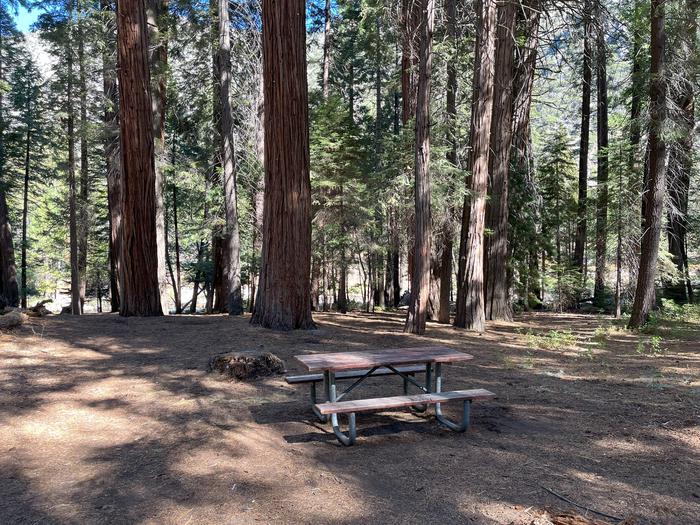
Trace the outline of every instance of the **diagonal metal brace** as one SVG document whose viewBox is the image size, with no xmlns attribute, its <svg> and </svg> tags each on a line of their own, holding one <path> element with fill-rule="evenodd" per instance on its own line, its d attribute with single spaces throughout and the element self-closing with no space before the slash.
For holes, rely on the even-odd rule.
<svg viewBox="0 0 700 525">
<path fill-rule="evenodd" d="M 335 401 L 339 401 L 353 390 L 366 379 L 372 375 L 379 367 L 378 366 L 371 369 L 365 374 L 361 377 L 357 379 L 354 383 L 343 392 L 336 397 Z"/>
</svg>

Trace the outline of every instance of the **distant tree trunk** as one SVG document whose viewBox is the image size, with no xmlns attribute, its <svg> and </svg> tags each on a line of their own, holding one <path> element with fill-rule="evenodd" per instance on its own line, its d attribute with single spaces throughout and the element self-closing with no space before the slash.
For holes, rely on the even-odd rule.
<svg viewBox="0 0 700 525">
<path fill-rule="evenodd" d="M 111 45 L 116 47 L 116 40 L 112 31 L 108 30 L 104 36 L 105 42 L 110 44 L 104 48 L 102 59 L 103 87 L 104 99 L 103 126 L 104 158 L 106 171 L 108 208 L 110 231 L 109 248 L 110 270 L 110 307 L 112 312 L 119 312 L 119 290 L 118 279 L 119 267 L 121 210 L 120 206 L 121 196 L 121 171 L 119 163 L 118 118 L 118 90 L 116 78 L 116 64 L 112 59 L 109 50 Z M 104 13 L 109 12 L 113 14 L 114 8 L 112 0 L 101 0 L 101 8 Z"/>
<path fill-rule="evenodd" d="M 458 286 L 457 309 L 454 326 L 482 332 L 485 328 L 484 283 L 483 279 L 485 212 L 487 189 L 491 125 L 493 105 L 495 51 L 497 12 L 495 0 L 480 0 L 478 6 L 479 19 L 478 34 L 478 58 L 475 62 L 479 69 L 477 85 L 478 97 L 474 106 L 475 111 L 472 158 L 471 193 L 471 202 L 468 209 L 464 210 L 462 217 L 469 220 L 462 223 L 462 229 L 467 231 L 461 236 L 466 242 L 466 249 L 460 248 L 460 253 L 464 252 L 466 257 L 462 279 Z"/>
<path fill-rule="evenodd" d="M 158 278 L 163 312 L 167 314 L 168 292 L 168 280 L 166 263 L 167 253 L 167 234 L 165 230 L 165 176 L 164 172 L 166 149 L 165 125 L 167 106 L 168 33 L 166 25 L 168 10 L 168 0 L 147 0 L 147 14 L 149 46 L 149 60 L 151 75 L 151 99 L 153 115 L 153 128 L 155 167 L 156 224 L 158 256 Z"/>
<path fill-rule="evenodd" d="M 68 1 L 68 15 L 67 62 L 66 66 L 67 72 L 66 95 L 67 102 L 66 106 L 68 143 L 68 175 L 69 197 L 69 233 L 71 277 L 71 314 L 80 315 L 82 311 L 80 280 L 79 236 L 77 191 L 75 175 L 75 122 L 73 98 L 73 41 L 72 37 L 73 15 L 73 0 Z"/>
<path fill-rule="evenodd" d="M 259 258 L 262 246 L 263 215 L 264 201 L 264 175 L 257 180 L 255 190 L 252 195 L 253 201 L 252 206 L 253 212 L 251 216 L 253 222 L 252 229 L 253 265 L 251 269 L 251 288 L 249 302 L 249 310 L 251 314 L 254 310 L 254 304 L 256 293 L 259 270 Z M 260 167 L 264 167 L 264 100 L 262 76 L 261 74 L 260 85 L 257 102 L 257 113 L 255 133 L 255 153 Z"/>
<path fill-rule="evenodd" d="M 26 123 L 25 146 L 24 176 L 23 193 L 22 224 L 21 257 L 21 280 L 20 289 L 21 301 L 20 306 L 27 309 L 27 258 L 28 236 L 28 214 L 29 196 L 30 174 L 31 152 L 33 117 L 31 95 L 31 86 L 29 86 L 26 95 L 27 105 L 26 109 L 27 113 L 25 118 Z"/>
<path fill-rule="evenodd" d="M 153 113 L 151 103 L 146 12 L 144 3 L 137 0 L 119 0 L 117 17 L 120 103 L 120 148 L 122 172 L 121 224 L 120 281 L 121 295 L 120 316 L 157 316 L 162 315 L 158 274 L 158 256 L 156 222 L 156 187 L 153 126 Z"/>
<path fill-rule="evenodd" d="M 695 96 L 692 75 L 681 80 L 675 104 L 679 112 L 681 135 L 672 145 L 669 163 L 669 205 L 667 229 L 669 251 L 677 268 L 678 276 L 675 282 L 669 284 L 666 289 L 674 299 L 693 303 L 693 291 L 689 273 L 687 245 L 688 220 L 690 184 L 694 161 L 695 105 Z M 689 72 L 693 71 L 693 61 L 696 60 L 698 48 L 697 31 L 698 0 L 685 0 L 684 5 L 684 35 L 681 39 L 681 59 L 692 61 L 686 66 Z"/>
<path fill-rule="evenodd" d="M 605 39 L 605 20 L 600 6 L 596 3 L 596 18 L 597 22 L 596 47 L 597 101 L 597 131 L 598 153 L 596 219 L 596 271 L 594 291 L 594 301 L 600 305 L 605 295 L 605 279 L 607 254 L 608 212 L 608 199 L 609 157 L 608 150 L 609 142 L 607 60 L 607 47 Z"/>
<path fill-rule="evenodd" d="M 306 70 L 305 17 L 305 2 L 301 0 L 263 0 L 263 59 L 265 114 L 265 190 L 262 265 L 254 313 L 251 322 L 267 328 L 288 330 L 293 329 L 310 329 L 315 327 L 311 312 L 310 292 L 311 224 L 310 218 L 311 200 L 309 162 L 308 97 Z"/>
<path fill-rule="evenodd" d="M 89 206 L 88 140 L 87 99 L 87 83 L 84 47 L 85 35 L 83 17 L 79 10 L 77 27 L 78 51 L 80 114 L 80 195 L 78 202 L 78 222 L 77 226 L 78 242 L 78 260 L 81 313 L 83 310 L 86 297 L 87 273 L 88 233 L 90 228 L 88 212 Z"/>
<path fill-rule="evenodd" d="M 585 270 L 585 256 L 587 236 L 587 212 L 588 190 L 588 167 L 590 132 L 592 67 L 591 32 L 591 0 L 586 0 L 584 8 L 583 19 L 584 42 L 583 55 L 583 70 L 580 141 L 578 179 L 577 228 L 574 255 L 574 264 L 582 275 Z"/>
<path fill-rule="evenodd" d="M 11 227 L 9 220 L 5 189 L 3 184 L 0 184 L 0 305 L 7 306 L 18 306 L 19 302 L 19 294 L 16 276 L 16 270 L 14 250 Z"/>
<path fill-rule="evenodd" d="M 651 0 L 651 44 L 650 93 L 649 158 L 648 197 L 645 216 L 645 229 L 642 240 L 639 272 L 631 318 L 629 324 L 629 328 L 639 328 L 647 322 L 649 313 L 655 304 L 655 279 L 657 267 L 666 180 L 666 166 L 667 150 L 664 136 L 667 114 L 667 84 L 665 60 L 664 54 L 666 45 L 665 24 L 665 0 Z"/>
<path fill-rule="evenodd" d="M 322 90 L 323 98 L 327 100 L 330 90 L 330 68 L 332 44 L 331 25 L 331 19 L 332 15 L 331 6 L 331 0 L 325 0 L 324 17 L 324 29 L 323 52 Z"/>
<path fill-rule="evenodd" d="M 452 286 L 452 277 L 453 269 L 452 265 L 454 236 L 453 223 L 453 215 L 456 215 L 456 210 L 451 210 L 450 215 L 442 228 L 442 239 L 440 255 L 440 266 L 439 303 L 437 315 L 438 322 L 442 324 L 450 324 L 450 305 Z M 449 146 L 446 155 L 447 160 L 454 168 L 458 168 L 457 141 L 457 91 L 458 87 L 457 74 L 457 51 L 453 49 L 447 61 L 446 112 L 447 138 Z M 445 7 L 447 36 L 450 44 L 453 48 L 458 45 L 458 38 L 456 18 L 456 0 L 445 0 Z"/>
<path fill-rule="evenodd" d="M 227 252 L 225 258 L 227 263 L 224 276 L 225 283 L 223 287 L 228 291 L 227 300 L 227 310 L 230 315 L 243 315 L 243 302 L 241 288 L 240 242 L 237 203 L 237 186 L 234 150 L 234 136 L 233 117 L 230 98 L 231 80 L 231 51 L 228 0 L 218 0 L 219 41 L 217 57 L 219 78 L 216 83 L 219 93 L 221 116 L 219 123 L 220 152 L 222 168 L 226 230 L 223 240 L 223 247 Z"/>
<path fill-rule="evenodd" d="M 433 0 L 422 0 L 418 2 L 421 12 L 418 61 L 419 65 L 416 111 L 415 152 L 415 215 L 414 268 L 410 302 L 404 331 L 422 335 L 425 331 L 430 290 L 431 250 L 430 167 L 430 102 L 432 66 L 432 39 L 434 27 L 435 4 Z"/>
<path fill-rule="evenodd" d="M 512 311 L 510 303 L 507 265 L 508 251 L 508 185 L 511 149 L 514 90 L 514 54 L 516 11 L 516 4 L 510 1 L 499 5 L 498 12 L 497 45 L 496 50 L 493 109 L 491 128 L 489 165 L 491 181 L 491 196 L 487 206 L 487 227 L 491 233 L 486 239 L 484 252 L 485 290 L 485 314 L 487 320 L 512 320 Z"/>
<path fill-rule="evenodd" d="M 0 89 L 0 306 L 17 306 L 19 302 L 19 292 L 16 277 L 16 267 L 13 240 L 7 205 L 6 191 L 7 187 L 5 138 L 4 134 L 6 126 L 4 119 L 4 89 Z M 2 27 L 0 27 L 0 82 L 5 83 L 4 63 L 2 54 L 3 46 L 3 38 Z"/>
<path fill-rule="evenodd" d="M 173 288 L 175 292 L 175 306 L 177 315 L 182 313 L 182 299 L 181 276 L 180 244 L 179 239 L 178 206 L 178 194 L 177 187 L 174 183 L 172 187 L 173 209 L 173 219 L 175 248 L 175 271 L 173 277 Z"/>
<path fill-rule="evenodd" d="M 615 297 L 615 317 L 620 319 L 622 312 L 622 304 L 621 300 L 622 286 L 622 243 L 623 239 L 622 234 L 623 230 L 622 226 L 623 214 L 623 188 L 622 165 L 618 164 L 618 192 L 617 215 L 617 235 L 616 258 L 616 274 Z M 622 158 L 622 146 L 620 153 Z"/>
</svg>

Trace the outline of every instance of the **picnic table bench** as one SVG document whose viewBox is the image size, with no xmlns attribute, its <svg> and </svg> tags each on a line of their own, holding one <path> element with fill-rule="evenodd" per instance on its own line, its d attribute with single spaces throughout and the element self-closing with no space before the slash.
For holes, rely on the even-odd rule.
<svg viewBox="0 0 700 525">
<path fill-rule="evenodd" d="M 483 389 L 442 392 L 442 365 L 472 360 L 473 356 L 445 347 L 403 348 L 371 351 L 300 355 L 295 357 L 311 374 L 286 377 L 288 384 L 310 383 L 311 387 L 312 410 L 324 424 L 330 418 L 335 435 L 342 444 L 349 446 L 356 441 L 356 413 L 408 407 L 416 411 L 426 411 L 428 406 L 434 406 L 437 420 L 452 430 L 463 432 L 469 427 L 471 402 L 496 397 L 493 393 Z M 403 379 L 404 395 L 398 396 L 342 401 L 345 397 L 369 377 L 396 375 Z M 453 422 L 442 413 L 441 404 L 456 400 L 464 402 L 461 422 Z M 317 399 L 316 384 L 323 381 L 326 402 L 319 403 Z M 356 379 L 344 392 L 338 393 L 337 382 L 338 380 Z M 348 414 L 348 430 L 347 434 L 340 429 L 339 414 Z M 417 387 L 422 393 L 409 395 L 409 384 Z M 414 376 L 418 373 L 425 373 L 424 384 L 419 383 Z"/>
</svg>

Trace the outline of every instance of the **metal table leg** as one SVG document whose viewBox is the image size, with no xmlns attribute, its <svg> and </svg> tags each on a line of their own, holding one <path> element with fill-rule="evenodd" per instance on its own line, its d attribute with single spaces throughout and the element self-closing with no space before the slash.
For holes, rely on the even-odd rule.
<svg viewBox="0 0 700 525">
<path fill-rule="evenodd" d="M 312 405 L 312 410 L 319 420 L 320 422 L 324 423 L 328 422 L 328 416 L 320 413 L 316 408 L 317 401 L 317 392 L 316 383 L 312 381 L 310 388 L 310 396 Z M 325 377 L 324 379 L 324 390 L 328 391 L 325 384 Z"/>
<path fill-rule="evenodd" d="M 348 446 L 354 444 L 356 437 L 355 413 L 349 413 L 348 418 L 349 430 L 348 434 L 343 433 L 340 428 L 338 414 L 331 414 L 331 421 L 334 433 L 338 439 L 343 445 Z M 324 374 L 324 382 L 327 386 L 327 394 L 329 402 L 335 402 L 337 398 L 335 378 L 334 372 L 330 371 L 326 371 Z"/>
<path fill-rule="evenodd" d="M 436 417 L 438 421 L 452 430 L 459 432 L 464 432 L 469 428 L 470 412 L 471 401 L 466 399 L 463 403 L 463 411 L 461 423 L 457 423 L 444 416 L 442 412 L 440 403 L 435 404 L 435 409 Z M 442 368 L 441 363 L 436 363 L 435 368 L 435 374 L 436 378 L 435 383 L 435 393 L 440 393 L 442 385 Z"/>
</svg>

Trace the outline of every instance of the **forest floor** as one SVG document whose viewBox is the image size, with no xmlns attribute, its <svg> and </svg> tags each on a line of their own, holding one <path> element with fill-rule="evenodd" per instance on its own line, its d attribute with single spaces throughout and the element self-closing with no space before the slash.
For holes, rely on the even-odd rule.
<svg viewBox="0 0 700 525">
<path fill-rule="evenodd" d="M 590 508 L 640 524 L 688 524 L 700 521 L 700 331 L 692 325 L 654 342 L 643 336 L 595 328 L 610 323 L 600 316 L 525 314 L 512 323 L 494 324 L 481 336 L 430 323 L 425 337 L 402 334 L 402 315 L 317 314 L 318 331 L 277 333 L 250 326 L 247 317 L 189 316 L 142 319 L 104 315 L 44 317 L 0 337 L 0 524 L 170 523 L 174 524 L 243 523 L 423 523 L 530 524 L 546 509 L 563 512 L 573 507 L 545 490 L 544 486 Z M 313 422 L 306 387 L 289 387 L 280 376 L 239 384 L 206 372 L 211 355 L 239 349 L 268 349 L 284 359 L 290 372 L 301 371 L 294 354 L 422 345 L 430 342 L 473 353 L 475 360 L 465 365 L 447 367 L 445 388 L 483 387 L 498 393 L 498 399 L 474 404 L 472 429 L 462 435 L 437 427 L 433 417 L 396 412 L 358 415 L 359 436 L 355 447 L 341 447 L 327 426 Z M 374 379 L 365 394 L 399 394 L 399 380 Z"/>
</svg>

